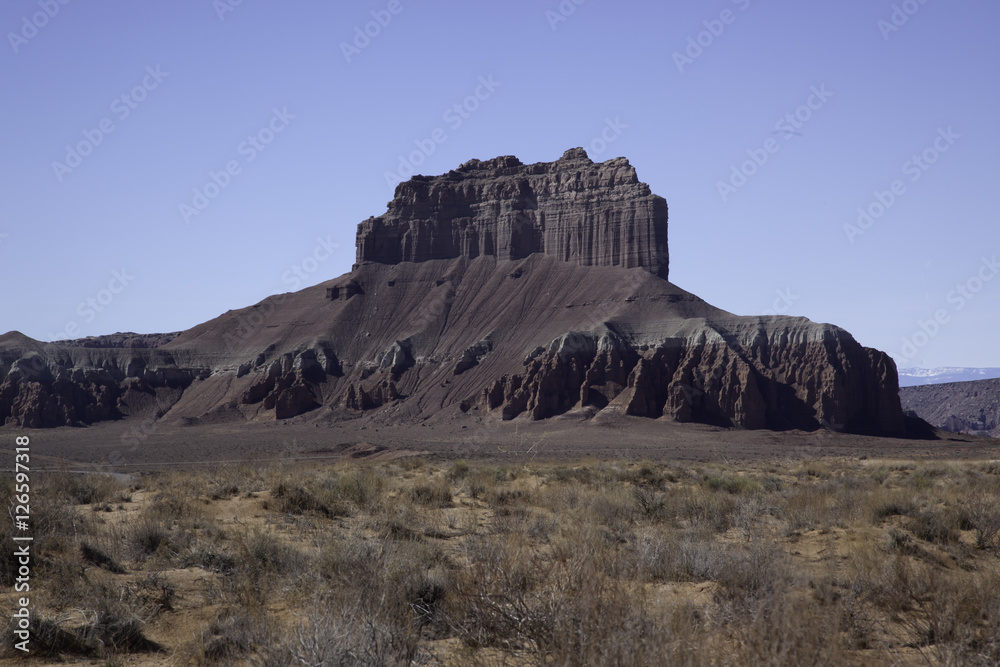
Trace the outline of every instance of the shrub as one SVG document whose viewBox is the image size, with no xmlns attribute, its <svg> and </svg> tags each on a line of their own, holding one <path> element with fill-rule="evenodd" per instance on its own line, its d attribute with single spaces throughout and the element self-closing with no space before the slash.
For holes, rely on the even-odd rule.
<svg viewBox="0 0 1000 667">
<path fill-rule="evenodd" d="M 256 656 L 259 662 L 267 663 L 273 656 L 267 648 L 277 643 L 278 636 L 273 619 L 269 615 L 250 611 L 245 608 L 236 607 L 223 610 L 202 632 L 193 649 L 198 662 L 230 664 L 238 664 Z"/>
<path fill-rule="evenodd" d="M 764 485 L 757 479 L 742 475 L 731 476 L 729 475 L 714 475 L 705 479 L 703 483 L 705 487 L 713 491 L 717 491 L 722 490 L 731 494 L 758 494 L 764 492 Z"/>
<path fill-rule="evenodd" d="M 983 492 L 975 492 L 964 504 L 963 526 L 974 531 L 977 548 L 986 549 L 1000 547 L 1000 501 L 996 496 Z"/>
<path fill-rule="evenodd" d="M 447 480 L 443 477 L 438 477 L 428 482 L 416 484 L 410 489 L 409 496 L 411 500 L 421 505 L 442 508 L 450 507 L 452 503 L 452 490 Z"/>
<path fill-rule="evenodd" d="M 140 557 L 154 554 L 168 547 L 170 543 L 170 532 L 168 526 L 163 522 L 146 516 L 136 520 L 127 530 L 127 543 Z"/>
<path fill-rule="evenodd" d="M 469 466 L 467 462 L 463 460 L 458 460 L 453 463 L 450 468 L 447 475 L 449 479 L 453 481 L 463 479 L 469 474 Z"/>
<path fill-rule="evenodd" d="M 932 543 L 945 544 L 957 542 L 959 538 L 958 528 L 960 521 L 956 513 L 947 509 L 935 507 L 914 512 L 908 525 L 916 537 Z"/>
<path fill-rule="evenodd" d="M 131 498 L 131 493 L 118 479 L 111 475 L 93 474 L 80 474 L 64 472 L 50 473 L 50 478 L 43 480 L 47 488 L 47 495 L 72 504 L 89 504 L 107 502 L 129 502 Z"/>
<path fill-rule="evenodd" d="M 908 515 L 915 511 L 915 502 L 911 494 L 900 491 L 877 492 L 868 498 L 872 522 L 878 523 L 891 516 Z"/>
<path fill-rule="evenodd" d="M 299 515 L 309 513 L 313 513 L 330 518 L 337 516 L 349 516 L 350 512 L 346 502 L 340 496 L 340 488 L 335 486 L 321 486 L 316 493 L 301 486 L 282 481 L 271 488 L 271 501 L 264 504 L 266 508 L 270 508 L 283 513 Z"/>
<path fill-rule="evenodd" d="M 385 486 L 385 478 L 370 467 L 366 466 L 345 473 L 337 479 L 337 488 L 341 497 L 353 503 L 360 509 L 371 510 L 376 502 L 381 499 Z"/>
<path fill-rule="evenodd" d="M 654 488 L 647 486 L 638 486 L 632 489 L 632 496 L 639 513 L 645 517 L 654 520 L 663 520 L 666 516 L 666 498 L 665 494 L 655 491 Z"/>
<path fill-rule="evenodd" d="M 125 568 L 105 553 L 98 548 L 85 542 L 80 545 L 81 554 L 86 561 L 97 566 L 116 574 L 122 574 L 126 572 Z"/>
</svg>

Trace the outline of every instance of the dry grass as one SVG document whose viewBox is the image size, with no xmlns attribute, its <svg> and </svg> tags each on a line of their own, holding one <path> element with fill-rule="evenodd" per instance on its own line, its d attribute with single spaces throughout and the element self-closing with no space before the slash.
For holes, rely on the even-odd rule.
<svg viewBox="0 0 1000 667">
<path fill-rule="evenodd" d="M 235 466 L 204 473 L 150 475 L 133 484 L 102 476 L 41 476 L 32 501 L 35 535 L 33 644 L 34 660 L 198 664 L 336 665 L 349 664 L 684 664 L 871 664 L 994 665 L 1000 663 L 1000 467 L 994 463 L 824 460 L 734 466 L 603 462 L 560 464 L 431 463 L 417 459 L 384 463 L 272 468 Z M 4 613 L 13 608 L 13 542 L 0 540 Z M 10 500 L 11 484 L 3 482 L 4 501 Z"/>
</svg>

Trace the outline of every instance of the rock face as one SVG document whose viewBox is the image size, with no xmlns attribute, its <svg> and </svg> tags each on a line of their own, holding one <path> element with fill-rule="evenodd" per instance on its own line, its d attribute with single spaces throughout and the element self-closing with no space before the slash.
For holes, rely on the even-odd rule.
<svg viewBox="0 0 1000 667">
<path fill-rule="evenodd" d="M 62 346 L 53 344 L 43 344 L 13 332 L 0 338 L 0 419 L 4 424 L 33 428 L 68 425 L 79 426 L 141 413 L 165 413 L 194 381 L 208 377 L 212 372 L 206 368 L 179 368 L 168 355 L 155 355 L 150 347 L 111 348 L 83 345 Z"/>
<path fill-rule="evenodd" d="M 178 336 L 181 332 L 176 332 L 165 334 L 138 334 L 130 332 L 126 332 L 102 336 L 93 336 L 79 339 L 55 341 L 56 345 L 69 347 L 108 348 L 143 349 L 156 348 L 169 342 Z"/>
<path fill-rule="evenodd" d="M 842 328 L 794 317 L 739 317 L 716 308 L 668 281 L 666 201 L 650 193 L 623 157 L 596 164 L 577 148 L 555 162 L 525 165 L 512 157 L 470 162 L 440 177 L 417 177 L 399 186 L 386 214 L 359 224 L 355 270 L 328 282 L 226 314 L 174 336 L 114 335 L 94 343 L 44 344 L 15 333 L 0 336 L 0 423 L 34 428 L 141 416 L 183 425 L 231 420 L 296 419 L 327 423 L 356 418 L 378 423 L 459 422 L 566 417 L 599 424 L 622 416 L 708 423 L 725 427 L 829 429 L 892 435 L 905 434 L 895 366 L 887 354 L 861 346 Z"/>
<path fill-rule="evenodd" d="M 932 425 L 947 431 L 967 433 L 1000 438 L 1000 379 L 981 380 L 906 387 L 899 390 L 903 408 L 914 412 Z"/>
<path fill-rule="evenodd" d="M 520 260 L 535 252 L 583 266 L 642 267 L 664 279 L 668 278 L 667 201 L 651 193 L 647 185 L 639 181 L 634 168 L 623 157 L 595 165 L 583 149 L 570 149 L 556 162 L 525 165 L 511 155 L 486 161 L 472 160 L 443 176 L 429 177 L 418 176 L 398 186 L 386 214 L 360 223 L 357 235 L 357 267 L 367 261 L 389 264 L 467 257 L 492 256 L 502 260 Z"/>
</svg>

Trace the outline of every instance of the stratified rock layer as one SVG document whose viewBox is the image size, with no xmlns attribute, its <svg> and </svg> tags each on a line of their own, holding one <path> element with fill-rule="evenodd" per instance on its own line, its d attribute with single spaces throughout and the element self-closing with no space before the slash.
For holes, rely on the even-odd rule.
<svg viewBox="0 0 1000 667">
<path fill-rule="evenodd" d="M 885 353 L 863 347 L 841 328 L 792 317 L 739 317 L 713 307 L 667 281 L 666 204 L 641 183 L 624 158 L 594 164 L 577 148 L 555 162 L 525 166 L 512 157 L 473 162 L 437 178 L 420 177 L 400 185 L 387 213 L 358 226 L 358 266 L 335 280 L 225 314 L 173 337 L 103 337 L 96 346 L 44 344 L 14 333 L 0 337 L 0 423 L 36 427 L 139 417 L 186 425 L 227 420 L 299 419 L 327 423 L 350 418 L 382 423 L 543 419 L 563 415 L 599 424 L 623 415 L 747 428 L 817 428 L 899 435 L 904 432 L 895 365 Z M 119 339 L 132 347 L 102 347 Z"/>
<path fill-rule="evenodd" d="M 473 160 L 444 175 L 435 177 L 418 176 L 398 186 L 388 211 L 357 226 L 357 265 L 372 262 L 391 264 L 463 257 L 491 256 L 512 261 L 537 253 L 584 266 L 642 267 L 664 279 L 668 278 L 667 207 L 665 199 L 653 194 L 624 157 L 595 165 L 582 149 L 571 149 L 557 162 L 525 165 L 511 155 L 486 161 Z"/>
<path fill-rule="evenodd" d="M 1000 438 L 1000 379 L 981 380 L 924 385 L 901 388 L 900 393 L 903 408 L 912 411 L 934 426 L 947 431 L 967 433 Z"/>
</svg>

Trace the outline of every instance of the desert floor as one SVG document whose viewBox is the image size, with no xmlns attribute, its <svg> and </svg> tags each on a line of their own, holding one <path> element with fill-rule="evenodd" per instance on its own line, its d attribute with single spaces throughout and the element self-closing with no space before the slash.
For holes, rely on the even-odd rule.
<svg viewBox="0 0 1000 667">
<path fill-rule="evenodd" d="M 193 664 L 325 665 L 356 664 L 502 665 L 999 664 L 1000 645 L 1000 442 L 961 436 L 934 441 L 906 441 L 817 432 L 751 432 L 638 420 L 598 428 L 564 420 L 461 428 L 318 427 L 288 424 L 138 430 L 121 424 L 39 431 L 0 429 L 12 462 L 15 437 L 31 438 L 31 664 L 146 665 Z M 0 609 L 8 620 L 17 607 L 14 531 L 5 531 L 0 548 Z M 8 621 L 0 663 L 24 665 Z M 8 472 L 2 487 L 5 504 L 14 505 L 15 479 Z"/>
</svg>

